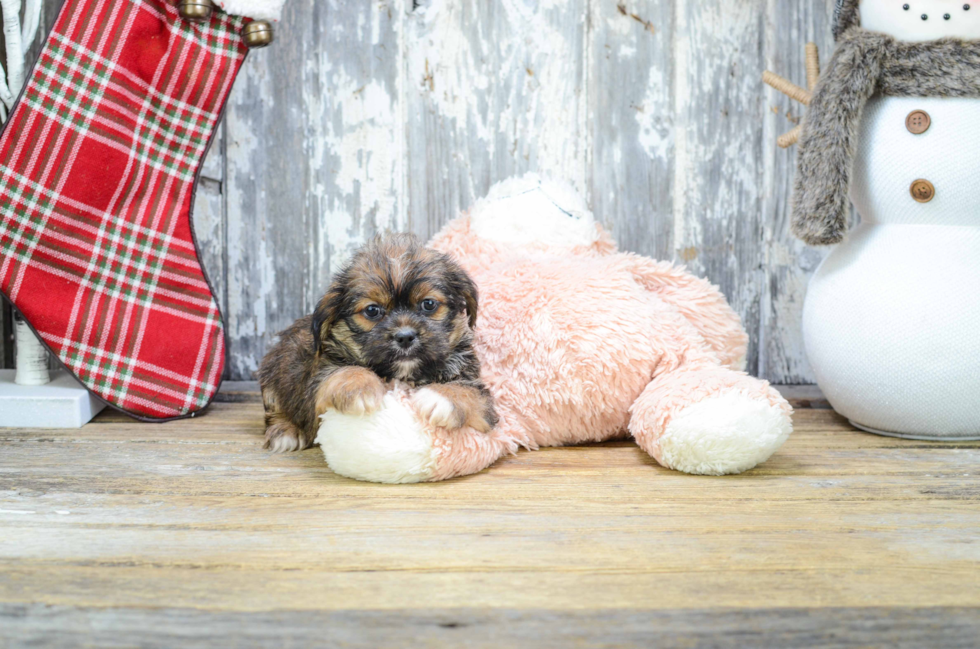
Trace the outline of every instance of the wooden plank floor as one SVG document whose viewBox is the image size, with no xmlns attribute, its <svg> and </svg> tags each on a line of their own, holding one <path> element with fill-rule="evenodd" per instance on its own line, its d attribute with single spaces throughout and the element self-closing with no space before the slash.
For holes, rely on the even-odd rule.
<svg viewBox="0 0 980 649">
<path fill-rule="evenodd" d="M 219 640 L 228 645 L 310 646 L 612 646 L 978 646 L 980 629 L 980 443 L 945 445 L 880 438 L 856 432 L 830 410 L 802 409 L 795 414 L 796 434 L 768 464 L 744 475 L 724 478 L 694 477 L 664 470 L 630 443 L 523 452 L 476 476 L 439 484 L 388 486 L 359 483 L 331 474 L 318 450 L 273 456 L 261 450 L 262 406 L 249 402 L 215 404 L 203 418 L 162 425 L 139 425 L 116 413 L 105 413 L 81 431 L 0 430 L 0 645 L 196 646 Z"/>
</svg>

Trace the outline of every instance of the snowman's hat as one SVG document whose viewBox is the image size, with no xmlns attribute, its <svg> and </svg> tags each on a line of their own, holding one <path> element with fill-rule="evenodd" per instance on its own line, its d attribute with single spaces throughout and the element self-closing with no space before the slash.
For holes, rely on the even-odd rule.
<svg viewBox="0 0 980 649">
<path fill-rule="evenodd" d="M 837 0 L 834 17 L 833 34 L 835 40 L 839 39 L 847 30 L 854 26 L 860 26 L 859 0 Z"/>
</svg>

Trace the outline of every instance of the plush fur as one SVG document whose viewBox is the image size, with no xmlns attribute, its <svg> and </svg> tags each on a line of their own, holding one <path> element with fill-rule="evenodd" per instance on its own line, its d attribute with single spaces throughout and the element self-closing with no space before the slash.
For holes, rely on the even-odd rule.
<svg viewBox="0 0 980 649">
<path fill-rule="evenodd" d="M 859 5 L 860 0 L 837 0 L 834 17 L 833 34 L 835 40 L 839 39 L 846 31 L 852 27 L 860 24 Z"/>
<path fill-rule="evenodd" d="M 395 384 L 385 397 L 382 408 L 366 416 L 352 417 L 331 409 L 324 413 L 317 440 L 331 469 L 340 475 L 363 481 L 397 484 L 437 481 L 478 472 L 495 462 L 502 454 L 517 452 L 517 442 L 496 431 L 483 432 L 467 427 L 455 430 L 434 426 L 420 417 L 415 390 L 404 384 Z"/>
<path fill-rule="evenodd" d="M 883 34 L 861 29 L 857 0 L 841 0 L 834 32 L 839 35 L 839 44 L 816 88 L 804 121 L 799 143 L 798 164 L 794 193 L 793 232 L 810 245 L 827 245 L 841 242 L 848 228 L 850 180 L 863 109 L 868 100 L 877 93 L 890 96 L 951 97 L 980 97 L 980 42 L 949 39 L 920 43 L 902 42 Z"/>
<path fill-rule="evenodd" d="M 281 12 L 286 0 L 216 0 L 216 3 L 227 13 L 234 15 L 247 17 L 256 20 L 279 21 L 281 17 Z"/>
<path fill-rule="evenodd" d="M 743 373 L 747 338 L 738 318 L 715 287 L 670 264 L 616 251 L 615 244 L 567 187 L 546 183 L 534 176 L 502 183 L 468 215 L 448 224 L 429 245 L 454 257 L 476 282 L 481 294 L 480 318 L 473 346 L 481 361 L 483 381 L 494 397 L 500 422 L 490 434 L 479 434 L 469 426 L 451 434 L 423 425 L 420 434 L 433 442 L 428 446 L 407 441 L 419 432 L 387 430 L 402 446 L 432 449 L 428 461 L 407 457 L 404 469 L 392 470 L 390 454 L 383 453 L 384 473 L 405 480 L 437 480 L 479 471 L 518 447 L 532 449 L 632 437 L 663 466 L 691 473 L 718 475 L 744 471 L 767 459 L 792 431 L 789 406 L 771 386 Z M 377 426 L 358 418 L 327 415 L 318 438 L 331 467 L 339 453 L 360 459 L 345 462 L 344 475 L 370 480 L 379 479 L 371 458 L 377 435 L 361 433 Z M 397 395 L 398 404 L 416 407 L 410 390 Z M 352 463 L 360 463 L 362 472 L 350 470 Z"/>
</svg>

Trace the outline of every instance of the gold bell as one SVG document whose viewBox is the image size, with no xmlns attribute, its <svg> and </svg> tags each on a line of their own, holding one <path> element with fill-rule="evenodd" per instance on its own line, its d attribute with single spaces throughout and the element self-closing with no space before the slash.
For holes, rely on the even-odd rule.
<svg viewBox="0 0 980 649">
<path fill-rule="evenodd" d="M 265 47 L 269 45 L 273 42 L 274 38 L 272 27 L 270 23 L 266 21 L 257 20 L 249 23 L 242 29 L 242 34 L 245 44 L 250 48 L 255 49 Z"/>
<path fill-rule="evenodd" d="M 214 6 L 212 0 L 179 0 L 178 5 L 179 14 L 186 20 L 193 22 L 205 22 L 209 20 L 213 12 Z"/>
</svg>

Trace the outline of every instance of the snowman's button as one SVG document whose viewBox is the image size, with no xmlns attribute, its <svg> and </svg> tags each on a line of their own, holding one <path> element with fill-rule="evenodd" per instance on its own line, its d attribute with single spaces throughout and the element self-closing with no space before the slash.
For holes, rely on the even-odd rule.
<svg viewBox="0 0 980 649">
<path fill-rule="evenodd" d="M 927 112 L 920 110 L 914 110 L 907 116 L 906 123 L 907 129 L 912 133 L 916 135 L 922 134 L 929 130 L 931 123 L 931 117 Z"/>
<path fill-rule="evenodd" d="M 912 183 L 910 190 L 913 199 L 920 203 L 929 203 L 935 196 L 936 191 L 934 186 L 930 181 L 923 179 L 919 179 Z"/>
</svg>

